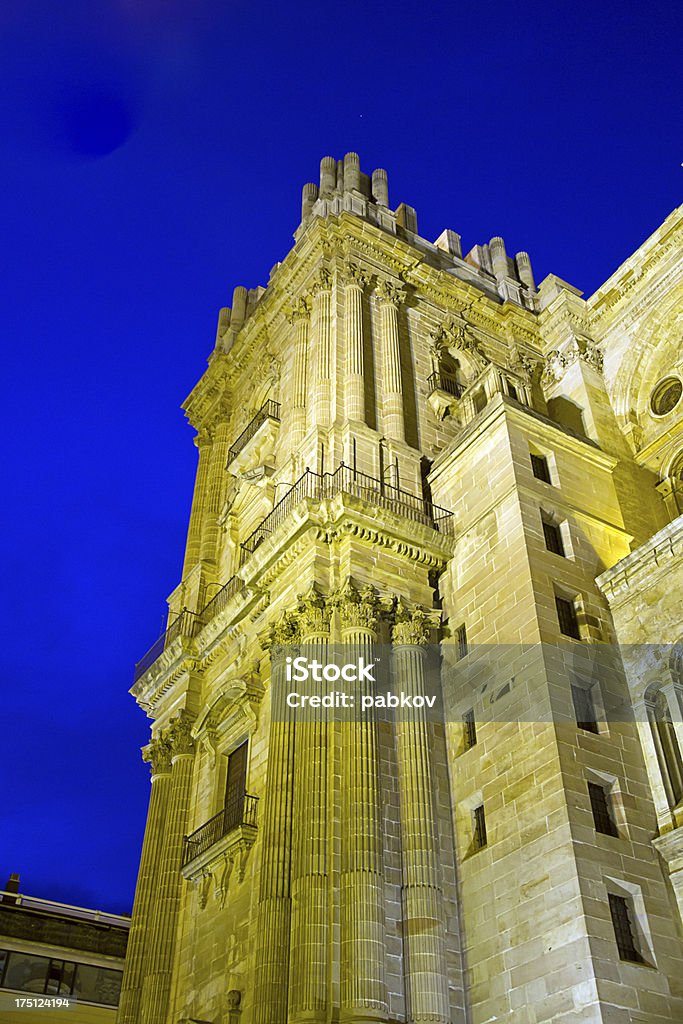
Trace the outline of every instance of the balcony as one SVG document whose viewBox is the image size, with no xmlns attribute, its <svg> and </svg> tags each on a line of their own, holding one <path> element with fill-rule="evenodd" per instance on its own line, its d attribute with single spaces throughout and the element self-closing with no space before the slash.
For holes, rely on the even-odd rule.
<svg viewBox="0 0 683 1024">
<path fill-rule="evenodd" d="M 231 447 L 228 453 L 226 468 L 230 466 L 250 444 L 252 440 L 259 432 L 262 426 L 267 423 L 280 423 L 280 403 L 268 399 L 259 410 Z M 270 446 L 273 445 L 269 438 Z"/>
<path fill-rule="evenodd" d="M 333 498 L 340 493 L 349 494 L 377 507 L 385 509 L 399 516 L 429 527 L 441 533 L 451 534 L 453 526 L 453 513 L 423 498 L 348 467 L 342 463 L 333 473 L 318 474 L 308 469 L 285 494 L 258 527 L 242 545 L 242 565 L 260 544 L 282 524 L 296 506 L 306 499 L 320 500 Z"/>
<path fill-rule="evenodd" d="M 225 807 L 213 817 L 184 839 L 183 868 L 192 861 L 204 854 L 224 837 L 230 833 L 243 827 L 256 830 L 258 797 L 244 793 L 242 797 Z"/>
<path fill-rule="evenodd" d="M 184 608 L 167 629 L 150 648 L 139 662 L 135 664 L 134 675 L 134 683 L 155 663 L 164 651 L 168 647 L 179 637 L 194 637 L 201 626 L 200 617 Z"/>
<path fill-rule="evenodd" d="M 444 419 L 451 411 L 466 389 L 453 375 L 438 369 L 427 378 L 428 390 L 428 401 L 438 419 Z"/>
<path fill-rule="evenodd" d="M 223 907 L 232 873 L 235 869 L 240 882 L 244 879 L 247 860 L 257 835 L 257 797 L 244 793 L 189 836 L 185 837 L 181 873 L 185 879 L 199 886 L 199 907 L 205 907 L 212 886 L 219 905 Z"/>
</svg>

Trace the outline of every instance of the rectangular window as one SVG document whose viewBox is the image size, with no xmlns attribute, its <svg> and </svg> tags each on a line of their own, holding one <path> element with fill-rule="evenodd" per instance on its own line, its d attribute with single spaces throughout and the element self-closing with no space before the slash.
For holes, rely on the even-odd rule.
<svg viewBox="0 0 683 1024">
<path fill-rule="evenodd" d="M 486 407 L 487 403 L 487 397 L 485 392 L 482 388 L 474 394 L 473 399 L 475 413 L 479 413 L 481 411 Z"/>
<path fill-rule="evenodd" d="M 551 483 L 548 461 L 546 457 L 532 453 L 530 454 L 531 464 L 534 477 L 546 483 Z"/>
<path fill-rule="evenodd" d="M 556 596 L 555 600 L 558 620 L 560 631 L 563 635 L 579 640 L 581 639 L 574 602 L 570 600 Z"/>
<path fill-rule="evenodd" d="M 459 659 L 464 658 L 468 652 L 468 645 L 466 627 L 463 623 L 456 631 L 456 640 Z"/>
<path fill-rule="evenodd" d="M 518 393 L 515 385 L 508 381 L 508 392 L 511 398 L 518 401 Z"/>
<path fill-rule="evenodd" d="M 564 556 L 565 552 L 560 526 L 549 521 L 544 518 L 542 521 L 545 545 L 548 551 Z"/>
<path fill-rule="evenodd" d="M 225 812 L 224 829 L 226 833 L 242 824 L 246 791 L 247 760 L 248 742 L 246 741 L 229 754 L 226 783 L 225 800 Z"/>
<path fill-rule="evenodd" d="M 628 900 L 624 897 L 609 892 L 608 896 L 610 912 L 616 941 L 619 953 L 620 959 L 643 964 L 643 958 L 637 947 L 631 920 L 631 910 Z"/>
<path fill-rule="evenodd" d="M 473 709 L 470 709 L 463 714 L 464 735 L 465 747 L 466 750 L 470 749 L 477 743 L 476 728 Z"/>
<path fill-rule="evenodd" d="M 571 691 L 574 707 L 577 726 L 582 729 L 597 734 L 599 733 L 596 714 L 592 694 L 590 688 L 571 684 Z"/>
<path fill-rule="evenodd" d="M 474 825 L 474 833 L 473 840 L 475 849 L 480 850 L 487 846 L 487 834 L 484 807 L 481 805 L 473 809 Z"/>
<path fill-rule="evenodd" d="M 592 812 L 596 831 L 608 835 L 618 837 L 619 833 L 613 819 L 611 809 L 609 796 L 605 787 L 597 783 L 592 782 L 588 782 L 588 788 Z"/>
</svg>

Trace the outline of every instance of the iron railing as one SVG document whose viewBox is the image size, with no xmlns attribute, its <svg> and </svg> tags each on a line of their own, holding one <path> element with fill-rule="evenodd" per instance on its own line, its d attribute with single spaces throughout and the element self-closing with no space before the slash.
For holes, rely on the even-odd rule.
<svg viewBox="0 0 683 1024">
<path fill-rule="evenodd" d="M 441 371 L 435 371 L 429 376 L 427 380 L 430 393 L 438 389 L 443 391 L 457 398 L 461 397 L 465 389 L 461 383 L 451 374 Z"/>
<path fill-rule="evenodd" d="M 202 627 L 206 625 L 220 612 L 225 608 L 232 597 L 244 586 L 244 582 L 234 574 L 228 581 L 214 596 L 204 607 L 199 613 Z"/>
<path fill-rule="evenodd" d="M 234 799 L 213 817 L 184 839 L 183 867 L 208 850 L 227 834 L 240 826 L 249 826 L 256 829 L 258 797 L 244 793 Z"/>
<path fill-rule="evenodd" d="M 166 648 L 172 644 L 179 636 L 191 637 L 195 635 L 200 624 L 199 616 L 198 616 L 184 608 L 166 630 L 157 640 L 135 666 L 134 677 L 135 683 L 160 656 Z"/>
<path fill-rule="evenodd" d="M 278 528 L 296 506 L 306 498 L 317 500 L 330 499 L 341 493 L 353 495 L 372 505 L 389 510 L 403 517 L 430 527 L 444 533 L 450 533 L 452 529 L 453 513 L 425 499 L 342 464 L 334 472 L 319 474 L 308 469 L 285 494 L 256 529 L 242 545 L 242 563 L 271 534 Z"/>
<path fill-rule="evenodd" d="M 280 403 L 268 399 L 259 410 L 231 447 L 228 453 L 227 465 L 229 465 L 245 447 L 261 426 L 268 418 L 280 422 Z"/>
</svg>

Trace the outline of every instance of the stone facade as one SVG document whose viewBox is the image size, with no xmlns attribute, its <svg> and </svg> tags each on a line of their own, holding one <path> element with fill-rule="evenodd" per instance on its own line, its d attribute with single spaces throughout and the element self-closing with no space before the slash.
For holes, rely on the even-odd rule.
<svg viewBox="0 0 683 1024">
<path fill-rule="evenodd" d="M 120 1024 L 382 1022 L 662 1024 L 683 1018 L 682 884 L 683 784 L 681 706 L 660 702 L 681 698 L 674 574 L 680 579 L 683 448 L 680 324 L 683 292 L 682 207 L 589 299 L 552 274 L 536 287 L 528 254 L 508 255 L 500 237 L 463 255 L 459 235 L 448 228 L 431 244 L 418 234 L 416 211 L 403 203 L 391 209 L 385 171 L 365 175 L 354 153 L 321 162 L 319 185 L 305 184 L 294 248 L 271 272 L 267 288 L 235 288 L 231 308 L 221 310 L 209 366 L 183 407 L 195 430 L 199 457 L 182 580 L 169 599 L 169 629 L 137 667 L 133 695 L 154 723 L 148 748 L 152 785 L 119 1017 Z M 368 716 L 351 723 L 316 714 L 301 720 L 278 713 L 283 646 L 325 659 L 339 643 L 368 660 L 388 649 L 393 673 L 414 693 L 427 692 L 428 654 L 440 644 L 442 716 Z M 627 651 L 659 644 L 652 679 Z"/>
</svg>

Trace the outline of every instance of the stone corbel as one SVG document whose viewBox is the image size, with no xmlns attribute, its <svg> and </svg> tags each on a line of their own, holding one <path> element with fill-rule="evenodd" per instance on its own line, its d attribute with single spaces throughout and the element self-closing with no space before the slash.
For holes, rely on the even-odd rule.
<svg viewBox="0 0 683 1024">
<path fill-rule="evenodd" d="M 214 873 L 214 896 L 220 908 L 224 909 L 226 899 L 230 880 L 234 864 L 233 857 L 225 854 Z"/>
</svg>

